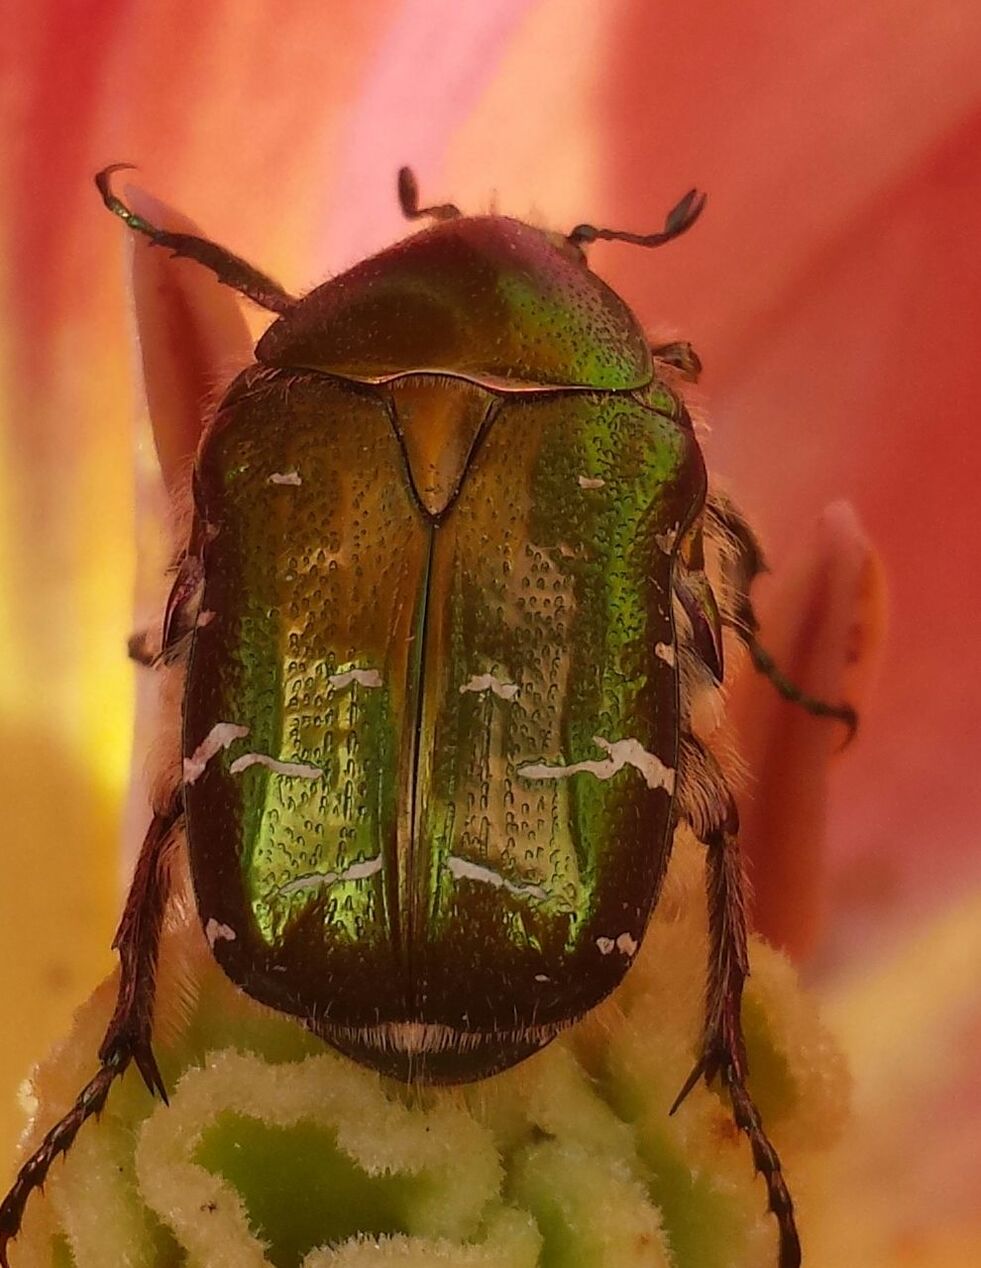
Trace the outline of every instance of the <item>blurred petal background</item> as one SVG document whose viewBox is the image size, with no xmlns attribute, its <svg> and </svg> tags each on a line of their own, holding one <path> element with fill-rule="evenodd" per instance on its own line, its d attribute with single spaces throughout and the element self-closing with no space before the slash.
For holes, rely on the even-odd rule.
<svg viewBox="0 0 981 1268">
<path fill-rule="evenodd" d="M 6 16 L 0 87 L 5 174 L 0 191 L 0 610 L 0 968 L 5 1022 L 0 1054 L 0 1151 L 9 1159 L 19 1124 L 13 1093 L 29 1066 L 67 1026 L 71 1011 L 113 963 L 108 949 L 125 875 L 120 861 L 135 691 L 124 648 L 134 617 L 136 541 L 153 568 L 165 557 L 152 508 L 160 504 L 127 305 L 127 234 L 101 207 L 90 176 L 109 161 L 139 162 L 138 184 L 190 215 L 204 231 L 300 292 L 402 234 L 393 179 L 401 162 L 416 167 L 424 201 L 453 200 L 469 211 L 497 209 L 566 229 L 583 220 L 639 230 L 660 228 L 665 212 L 692 183 L 710 192 L 698 230 L 661 254 L 597 244 L 590 262 L 631 303 L 653 334 L 691 338 L 707 368 L 699 392 L 712 423 L 707 459 L 758 525 L 775 572 L 806 550 L 825 506 L 846 497 L 882 554 L 890 591 L 890 635 L 859 738 L 834 771 L 822 853 L 813 872 L 824 916 L 805 965 L 854 1062 L 859 1141 L 829 1181 L 832 1204 L 861 1198 L 849 1263 L 936 1266 L 979 1262 L 981 1239 L 974 1214 L 981 1093 L 973 1060 L 980 1031 L 975 982 L 981 961 L 977 765 L 981 753 L 979 469 L 981 285 L 981 9 L 970 0 L 663 3 L 652 0 L 299 0 L 280 6 L 255 0 L 43 0 Z"/>
</svg>

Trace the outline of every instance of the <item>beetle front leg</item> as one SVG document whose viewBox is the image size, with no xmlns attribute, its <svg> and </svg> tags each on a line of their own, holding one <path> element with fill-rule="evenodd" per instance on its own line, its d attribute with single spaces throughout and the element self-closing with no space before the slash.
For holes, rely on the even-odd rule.
<svg viewBox="0 0 981 1268">
<path fill-rule="evenodd" d="M 169 860 L 175 828 L 183 812 L 179 792 L 174 793 L 165 808 L 155 813 L 140 854 L 119 928 L 113 946 L 119 951 L 121 971 L 116 1005 L 99 1052 L 101 1067 L 84 1088 L 67 1114 L 49 1130 L 40 1145 L 20 1169 L 11 1189 L 0 1205 L 0 1266 L 8 1268 L 7 1248 L 20 1229 L 25 1206 L 32 1192 L 41 1187 L 58 1153 L 67 1153 L 83 1123 L 103 1109 L 112 1084 L 134 1061 L 150 1091 L 168 1099 L 152 1050 L 151 1040 L 155 979 L 160 938 L 170 887 Z"/>
<path fill-rule="evenodd" d="M 701 1055 L 672 1106 L 672 1115 L 701 1078 L 708 1084 L 718 1076 L 729 1095 L 736 1124 L 749 1140 L 755 1166 L 766 1182 L 770 1209 L 777 1220 L 780 1244 L 779 1268 L 800 1268 L 801 1252 L 791 1197 L 782 1172 L 779 1156 L 767 1135 L 758 1110 L 747 1087 L 748 1067 L 741 1017 L 743 989 L 749 971 L 745 885 L 738 839 L 738 811 L 722 771 L 708 751 L 689 735 L 684 743 L 680 797 L 682 815 L 690 806 L 692 824 L 707 850 L 707 887 L 709 930 L 709 953 L 704 1032 Z"/>
<path fill-rule="evenodd" d="M 117 164 L 105 168 L 96 175 L 95 182 L 107 209 L 120 217 L 129 228 L 147 237 L 151 244 L 167 248 L 176 256 L 192 260 L 210 270 L 221 283 L 244 295 L 259 305 L 281 315 L 288 313 L 298 302 L 272 279 L 250 264 L 218 244 L 191 234 L 162 230 L 128 208 L 111 190 L 111 178 L 115 172 L 132 168 L 130 164 Z"/>
</svg>

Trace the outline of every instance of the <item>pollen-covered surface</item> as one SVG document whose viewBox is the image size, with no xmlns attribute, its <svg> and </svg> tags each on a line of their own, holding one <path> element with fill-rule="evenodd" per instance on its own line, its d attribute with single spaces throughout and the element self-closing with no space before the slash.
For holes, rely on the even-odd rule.
<svg viewBox="0 0 981 1268">
<path fill-rule="evenodd" d="M 707 951 L 702 893 L 703 846 L 680 833 L 664 896 L 631 975 L 607 1005 L 538 1055 L 505 1075 L 456 1089 L 412 1089 L 384 1079 L 331 1052 L 294 1022 L 252 1003 L 217 970 L 198 925 L 187 922 L 164 938 L 158 1011 L 166 1020 L 155 1046 L 172 1105 L 151 1100 L 134 1071 L 113 1089 L 103 1116 L 86 1124 L 65 1161 L 55 1163 L 43 1195 L 32 1198 L 23 1234 L 11 1247 L 11 1268 L 104 1268 L 108 1264 L 199 1264 L 206 1268 L 379 1268 L 389 1264 L 505 1268 L 776 1268 L 776 1235 L 761 1183 L 723 1095 L 699 1084 L 672 1118 L 666 1111 L 692 1066 L 701 1030 L 701 985 Z M 755 942 L 745 1011 L 752 1089 L 793 1186 L 807 1263 L 816 1176 L 846 1117 L 847 1082 L 842 1059 L 785 959 Z M 34 1078 L 40 1105 L 32 1141 L 64 1110 L 90 1073 L 115 992 L 111 981 L 80 1011 L 74 1035 Z"/>
<path fill-rule="evenodd" d="M 677 673 L 658 648 L 675 644 L 670 594 L 673 559 L 657 542 L 684 529 L 705 496 L 702 462 L 688 429 L 626 396 L 576 393 L 496 398 L 476 388 L 458 394 L 463 457 L 434 518 L 408 473 L 400 392 L 354 387 L 323 376 L 266 373 L 233 391 L 199 457 L 197 513 L 204 554 L 204 607 L 216 617 L 194 634 L 185 707 L 184 752 L 209 758 L 185 788 L 195 890 L 202 913 L 236 933 L 214 947 L 222 967 L 256 998 L 305 1017 L 370 1063 L 383 1026 L 419 1023 L 452 1028 L 462 1050 L 487 1049 L 474 1066 L 456 1072 L 447 1046 L 445 1076 L 428 1057 L 432 1078 L 472 1077 L 518 1060 L 547 1037 L 539 1028 L 564 1024 L 610 992 L 630 958 L 603 954 L 604 941 L 639 944 L 666 862 L 677 755 Z M 454 418 L 444 410 L 433 423 L 451 433 Z M 300 478 L 286 485 L 269 478 L 285 470 Z"/>
<path fill-rule="evenodd" d="M 635 318 L 620 298 L 570 252 L 561 252 L 543 232 L 506 217 L 475 217 L 445 222 L 413 236 L 324 284 L 302 300 L 298 308 L 270 328 L 257 347 L 258 360 L 272 365 L 313 369 L 370 380 L 417 371 L 446 371 L 484 382 L 626 389 L 642 387 L 651 380 L 652 363 L 648 344 Z"/>
</svg>

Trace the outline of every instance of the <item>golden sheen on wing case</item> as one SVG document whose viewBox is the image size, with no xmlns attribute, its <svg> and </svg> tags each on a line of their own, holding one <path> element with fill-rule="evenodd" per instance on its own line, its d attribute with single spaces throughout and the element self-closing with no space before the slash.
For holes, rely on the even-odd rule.
<svg viewBox="0 0 981 1268">
<path fill-rule="evenodd" d="M 132 1062 L 152 1092 L 166 1093 L 152 1051 L 154 975 L 175 850 L 187 850 L 200 924 L 217 963 L 243 992 L 299 1021 L 355 1061 L 407 1083 L 479 1081 L 530 1056 L 610 994 L 632 966 L 660 892 L 676 828 L 683 820 L 706 845 L 710 950 L 703 1050 L 679 1101 L 699 1078 L 723 1080 L 780 1227 L 779 1268 L 801 1262 L 791 1198 L 748 1088 L 739 1004 L 748 967 L 736 805 L 692 707 L 723 680 L 722 627 L 731 627 L 786 696 L 854 724 L 850 709 L 806 698 L 778 673 L 758 644 L 748 589 L 762 562 L 753 533 L 728 499 L 712 493 L 679 384 L 701 368 L 687 343 L 652 348 L 627 305 L 588 268 L 583 247 L 598 237 L 657 247 L 689 229 L 705 200 L 693 190 L 674 207 L 660 233 L 639 235 L 581 225 L 562 236 L 501 216 L 464 217 L 452 204 L 420 209 L 411 172 L 398 176 L 404 214 L 436 223 L 296 300 L 261 272 L 208 239 L 157 229 L 112 193 L 110 167 L 96 179 L 107 207 L 153 244 L 198 262 L 235 290 L 279 315 L 207 424 L 194 465 L 191 524 L 152 661 L 184 676 L 182 746 L 160 788 L 116 942 L 122 963 L 119 997 L 91 1082 L 22 1168 L 0 1211 L 0 1265 L 29 1196 Z"/>
</svg>

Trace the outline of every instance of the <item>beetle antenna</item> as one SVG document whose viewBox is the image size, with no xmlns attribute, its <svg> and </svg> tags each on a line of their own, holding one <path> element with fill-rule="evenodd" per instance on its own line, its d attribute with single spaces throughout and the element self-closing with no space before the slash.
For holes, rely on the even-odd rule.
<svg viewBox="0 0 981 1268">
<path fill-rule="evenodd" d="M 195 235 L 172 232 L 160 229 L 127 207 L 112 190 L 111 178 L 118 170 L 134 170 L 134 164 L 118 163 L 106 167 L 95 175 L 95 182 L 107 209 L 124 221 L 129 228 L 147 237 L 153 245 L 169 248 L 175 256 L 191 259 L 212 271 L 221 283 L 237 291 L 261 306 L 281 315 L 290 311 L 298 301 L 273 280 L 244 260 L 217 244 Z"/>
<path fill-rule="evenodd" d="M 577 225 L 567 236 L 567 241 L 574 246 L 599 240 L 620 241 L 644 247 L 655 247 L 665 244 L 687 231 L 699 217 L 705 205 L 706 195 L 693 188 L 671 209 L 666 218 L 663 231 L 646 235 L 600 228 L 585 224 Z"/>
<path fill-rule="evenodd" d="M 421 208 L 418 204 L 419 198 L 417 181 L 411 168 L 404 166 L 399 169 L 397 181 L 398 199 L 403 216 L 410 221 L 428 216 L 440 221 L 461 217 L 462 213 L 454 204 L 444 204 Z"/>
</svg>

